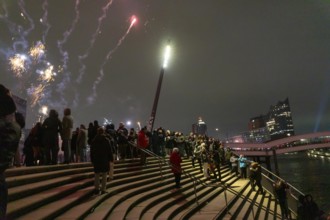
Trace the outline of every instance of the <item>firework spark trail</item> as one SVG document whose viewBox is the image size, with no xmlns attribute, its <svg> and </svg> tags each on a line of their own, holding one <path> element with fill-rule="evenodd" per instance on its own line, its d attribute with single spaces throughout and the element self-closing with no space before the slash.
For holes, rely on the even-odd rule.
<svg viewBox="0 0 330 220">
<path fill-rule="evenodd" d="M 42 36 L 42 41 L 45 45 L 46 41 L 46 38 L 51 27 L 51 26 L 48 22 L 48 0 L 44 0 L 43 5 L 42 3 L 42 8 L 44 12 L 44 13 L 41 19 L 40 20 L 41 23 L 46 27 L 44 32 Z"/>
<path fill-rule="evenodd" d="M 72 23 L 70 28 L 63 33 L 63 39 L 58 41 L 57 40 L 57 45 L 61 55 L 62 55 L 62 58 L 64 72 L 67 68 L 68 58 L 68 52 L 64 50 L 63 51 L 63 46 L 67 41 L 70 36 L 74 30 L 80 18 L 80 14 L 79 10 L 80 0 L 76 0 L 75 7 L 75 13 L 76 15 L 74 20 Z"/>
<path fill-rule="evenodd" d="M 25 36 L 29 35 L 29 34 L 33 29 L 34 31 L 35 25 L 33 20 L 27 12 L 25 8 L 25 5 L 24 0 L 19 0 L 18 4 L 22 12 L 21 15 L 24 19 L 27 18 L 30 24 L 30 28 L 24 31 L 23 35 Z"/>
<path fill-rule="evenodd" d="M 57 46 L 61 55 L 62 66 L 63 70 L 63 77 L 62 82 L 57 85 L 57 90 L 61 95 L 61 97 L 64 97 L 64 91 L 66 90 L 67 86 L 70 82 L 70 75 L 71 73 L 67 71 L 68 67 L 69 55 L 68 51 L 64 50 L 63 46 L 71 35 L 75 28 L 80 18 L 80 13 L 79 8 L 80 4 L 80 0 L 76 0 L 75 5 L 75 17 L 72 23 L 71 24 L 70 28 L 63 33 L 63 39 L 57 41 Z M 76 90 L 75 93 L 77 93 Z M 64 104 L 67 105 L 67 103 Z"/>
<path fill-rule="evenodd" d="M 4 17 L 8 17 L 8 10 L 5 0 L 3 0 L 1 1 L 2 5 L 1 8 L 1 12 L 3 11 L 5 13 L 2 13 L 4 14 L 0 13 L 0 18 Z"/>
<path fill-rule="evenodd" d="M 103 20 L 106 18 L 108 9 L 112 5 L 113 1 L 114 0 L 110 0 L 107 4 L 107 5 L 102 8 L 103 13 L 102 14 L 98 19 L 98 23 L 97 28 L 93 35 L 91 40 L 89 46 L 83 55 L 78 56 L 80 65 L 81 65 L 81 68 L 80 68 L 78 77 L 76 81 L 77 83 L 81 83 L 81 81 L 86 69 L 86 67 L 83 62 L 89 55 L 90 50 L 92 49 L 96 40 L 96 38 L 100 31 Z"/>
<path fill-rule="evenodd" d="M 119 40 L 115 48 L 109 51 L 101 66 L 100 71 L 100 73 L 96 80 L 94 81 L 92 89 L 93 91 L 92 95 L 87 98 L 87 101 L 89 105 L 93 104 L 94 103 L 97 96 L 97 92 L 96 92 L 98 84 L 101 82 L 104 76 L 104 67 L 107 62 L 112 58 L 112 55 L 120 46 L 130 32 L 131 28 L 132 28 L 136 21 L 136 17 L 132 17 L 132 20 L 130 25 L 126 32 Z"/>
<path fill-rule="evenodd" d="M 12 57 L 17 53 L 27 49 L 28 47 L 28 43 L 23 35 L 23 27 L 13 22 L 8 19 L 9 14 L 8 11 L 7 6 L 4 0 L 2 0 L 2 6 L 4 13 L 0 15 L 0 19 L 7 25 L 9 32 L 13 35 L 12 40 L 14 41 L 13 45 L 13 49 L 7 49 L 1 48 L 0 51 L 2 53 L 6 56 L 6 59 L 9 59 L 9 57 Z"/>
<path fill-rule="evenodd" d="M 43 92 L 46 86 L 46 85 L 39 84 L 38 86 L 33 86 L 33 85 L 29 88 L 27 92 L 31 100 L 31 105 L 32 107 L 36 105 L 41 99 L 43 95 L 44 92 Z"/>
</svg>

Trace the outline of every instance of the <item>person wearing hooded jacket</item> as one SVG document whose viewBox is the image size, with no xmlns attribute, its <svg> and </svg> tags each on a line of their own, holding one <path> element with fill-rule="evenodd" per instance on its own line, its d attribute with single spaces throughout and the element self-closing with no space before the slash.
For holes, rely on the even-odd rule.
<svg viewBox="0 0 330 220">
<path fill-rule="evenodd" d="M 5 219 L 6 217 L 7 206 L 8 198 L 8 190 L 4 172 L 10 165 L 16 153 L 21 135 L 21 127 L 16 121 L 15 115 L 16 107 L 15 103 L 11 95 L 9 90 L 4 86 L 0 83 L 0 219 Z"/>
</svg>

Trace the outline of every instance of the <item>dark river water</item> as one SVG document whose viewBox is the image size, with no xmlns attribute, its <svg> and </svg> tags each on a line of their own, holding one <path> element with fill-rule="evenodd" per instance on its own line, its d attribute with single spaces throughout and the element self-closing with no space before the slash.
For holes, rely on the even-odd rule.
<svg viewBox="0 0 330 220">
<path fill-rule="evenodd" d="M 306 152 L 298 152 L 300 153 L 280 155 L 277 156 L 280 175 L 280 177 L 288 181 L 292 185 L 302 192 L 306 194 L 310 194 L 313 196 L 314 200 L 319 206 L 319 208 L 329 213 L 330 211 L 330 157 L 325 158 L 309 156 Z M 272 163 L 272 168 L 274 171 L 274 166 Z"/>
</svg>

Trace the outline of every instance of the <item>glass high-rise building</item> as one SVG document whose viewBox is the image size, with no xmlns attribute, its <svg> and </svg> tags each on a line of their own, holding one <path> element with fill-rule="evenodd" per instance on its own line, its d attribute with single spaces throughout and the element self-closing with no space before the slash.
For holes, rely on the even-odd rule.
<svg viewBox="0 0 330 220">
<path fill-rule="evenodd" d="M 294 129 L 292 117 L 290 107 L 289 100 L 287 97 L 284 101 L 280 101 L 276 104 L 278 105 L 271 106 L 268 115 L 268 121 L 266 121 L 266 123 L 270 136 L 272 140 L 278 139 L 294 135 Z"/>
<path fill-rule="evenodd" d="M 274 140 L 294 135 L 294 129 L 293 122 L 291 114 L 290 106 L 288 97 L 284 101 L 280 101 L 275 105 L 270 106 L 269 112 L 265 115 L 261 115 L 250 119 L 248 127 L 249 127 L 249 141 L 256 142 L 264 142 L 270 140 Z"/>
</svg>

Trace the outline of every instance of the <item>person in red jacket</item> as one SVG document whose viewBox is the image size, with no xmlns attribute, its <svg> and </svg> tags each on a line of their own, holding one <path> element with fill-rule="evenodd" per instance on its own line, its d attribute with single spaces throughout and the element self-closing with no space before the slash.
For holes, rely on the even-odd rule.
<svg viewBox="0 0 330 220">
<path fill-rule="evenodd" d="M 147 132 L 147 128 L 146 126 L 144 127 L 139 131 L 137 141 L 137 147 L 142 148 L 140 149 L 145 149 L 147 148 L 149 144 L 149 140 L 146 134 Z M 146 155 L 144 151 L 141 151 L 141 163 L 143 166 L 146 162 Z"/>
<path fill-rule="evenodd" d="M 174 175 L 175 181 L 175 188 L 181 188 L 180 183 L 182 170 L 181 168 L 181 164 L 182 160 L 180 155 L 179 150 L 178 148 L 173 148 L 172 152 L 170 156 L 170 162 L 172 166 L 172 171 Z"/>
</svg>

